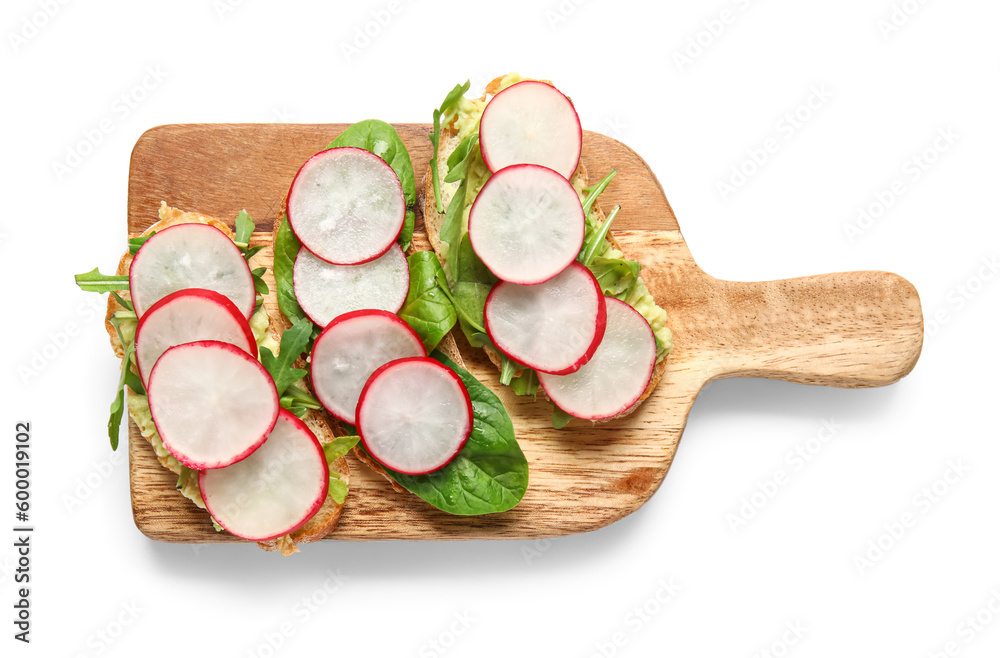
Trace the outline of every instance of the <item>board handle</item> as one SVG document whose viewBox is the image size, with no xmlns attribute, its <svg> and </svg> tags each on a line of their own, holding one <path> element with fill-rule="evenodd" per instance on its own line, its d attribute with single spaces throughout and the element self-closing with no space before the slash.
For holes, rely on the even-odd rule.
<svg viewBox="0 0 1000 658">
<path fill-rule="evenodd" d="M 908 280 L 893 273 L 878 271 L 858 271 L 765 282 L 741 282 L 719 281 L 717 301 L 725 305 L 727 313 L 719 337 L 724 344 L 713 346 L 708 381 L 726 377 L 765 377 L 803 383 L 851 388 L 881 386 L 895 382 L 912 370 L 920 354 L 923 340 L 923 317 L 918 292 Z"/>
</svg>

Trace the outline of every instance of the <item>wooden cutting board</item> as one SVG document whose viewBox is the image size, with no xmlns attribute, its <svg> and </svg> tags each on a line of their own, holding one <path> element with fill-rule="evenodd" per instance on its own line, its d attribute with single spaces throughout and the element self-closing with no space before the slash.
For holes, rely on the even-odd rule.
<svg viewBox="0 0 1000 658">
<path fill-rule="evenodd" d="M 641 262 L 644 281 L 667 313 L 675 341 L 664 379 L 638 411 L 621 420 L 599 425 L 577 420 L 562 430 L 553 430 L 549 403 L 510 396 L 498 382 L 498 373 L 480 352 L 459 341 L 470 372 L 499 393 L 512 417 L 519 442 L 530 464 L 530 483 L 522 502 L 510 512 L 478 517 L 457 517 L 436 510 L 413 495 L 399 493 L 351 456 L 351 491 L 339 525 L 330 540 L 536 538 L 591 531 L 611 523 L 638 509 L 656 490 L 669 469 L 694 400 L 705 383 L 724 377 L 768 377 L 803 383 L 847 387 L 871 387 L 893 383 L 914 368 L 923 340 L 922 312 L 917 292 L 908 281 L 891 273 L 872 271 L 832 274 L 770 282 L 727 282 L 707 275 L 693 260 L 660 184 L 641 157 L 624 144 L 597 133 L 585 132 L 582 159 L 595 181 L 613 167 L 620 172 L 599 200 L 604 209 L 622 205 L 614 232 L 627 257 Z M 160 126 L 143 133 L 133 149 L 129 178 L 128 231 L 137 234 L 156 221 L 159 201 L 231 221 L 244 207 L 258 223 L 254 243 L 266 244 L 293 175 L 306 159 L 326 146 L 348 124 L 193 124 Z M 130 477 L 134 518 L 139 530 L 152 539 L 176 542 L 243 541 L 214 531 L 208 517 L 174 489 L 176 477 L 160 466 L 148 444 L 130 422 Z M 395 126 L 410 152 L 418 187 L 431 155 L 427 123 Z M 416 242 L 427 244 L 418 210 Z M 270 270 L 270 246 L 260 253 Z"/>
</svg>

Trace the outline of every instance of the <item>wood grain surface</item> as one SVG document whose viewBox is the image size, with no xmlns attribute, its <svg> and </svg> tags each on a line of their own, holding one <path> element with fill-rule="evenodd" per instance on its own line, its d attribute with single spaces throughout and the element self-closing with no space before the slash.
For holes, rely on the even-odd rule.
<svg viewBox="0 0 1000 658">
<path fill-rule="evenodd" d="M 549 403 L 511 396 L 484 355 L 458 339 L 469 370 L 499 394 L 513 419 L 516 433 L 530 466 L 530 483 L 522 503 L 507 513 L 463 518 L 439 512 L 413 495 L 395 493 L 387 482 L 351 457 L 351 491 L 340 523 L 329 540 L 536 538 L 591 531 L 611 523 L 638 509 L 657 489 L 669 469 L 695 397 L 706 382 L 725 377 L 765 377 L 840 387 L 866 387 L 890 384 L 908 373 L 918 360 L 923 338 L 922 313 L 917 292 L 909 282 L 894 274 L 877 271 L 852 272 L 767 282 L 738 282 L 715 279 L 700 269 L 691 257 L 660 183 L 639 155 L 617 140 L 585 131 L 582 160 L 595 180 L 614 167 L 620 171 L 599 201 L 604 208 L 622 205 L 614 233 L 627 257 L 643 263 L 642 277 L 667 314 L 675 345 L 663 380 L 647 401 L 629 417 L 602 425 L 575 420 L 562 430 L 553 430 Z M 232 221 L 244 207 L 258 223 L 253 242 L 265 245 L 294 173 L 306 159 L 326 146 L 348 124 L 193 124 L 160 126 L 144 133 L 133 149 L 129 181 L 128 232 L 137 234 L 156 221 L 159 202 Z M 174 489 L 176 476 L 160 466 L 148 444 L 130 422 L 129 450 L 132 503 L 136 526 L 151 539 L 179 542 L 243 541 L 213 530 L 209 517 Z M 431 155 L 427 124 L 403 124 L 395 126 L 408 148 L 419 183 Z M 426 243 L 418 210 L 416 243 Z M 271 270 L 269 246 L 260 255 Z"/>
</svg>

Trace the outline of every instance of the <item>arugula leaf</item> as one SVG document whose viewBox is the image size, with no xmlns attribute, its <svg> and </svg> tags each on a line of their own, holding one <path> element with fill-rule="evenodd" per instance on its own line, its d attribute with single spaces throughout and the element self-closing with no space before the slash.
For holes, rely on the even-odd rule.
<svg viewBox="0 0 1000 658">
<path fill-rule="evenodd" d="M 286 217 L 282 222 L 275 237 L 274 246 L 273 269 L 276 288 L 276 295 L 280 310 L 293 325 L 304 319 L 308 319 L 305 313 L 299 305 L 295 296 L 293 284 L 293 270 L 295 259 L 299 251 L 301 244 L 291 229 Z"/>
<path fill-rule="evenodd" d="M 433 153 L 430 163 L 432 174 L 432 180 L 438 214 L 446 211 L 441 196 L 437 158 L 438 160 L 440 134 L 441 130 L 440 119 L 470 88 L 471 84 L 468 79 L 464 84 L 458 84 L 447 95 L 439 108 L 433 111 L 433 129 L 429 136 L 433 146 Z"/>
<path fill-rule="evenodd" d="M 136 255 L 140 247 L 151 237 L 157 232 L 155 230 L 148 235 L 135 237 L 136 238 L 129 238 L 128 243 L 129 251 L 130 255 Z"/>
<path fill-rule="evenodd" d="M 406 299 L 398 314 L 420 336 L 427 352 L 432 351 L 440 341 L 452 328 L 457 320 L 456 310 L 451 300 L 444 274 L 437 256 L 431 251 L 420 251 L 408 257 L 410 285 Z"/>
<path fill-rule="evenodd" d="M 359 436 L 354 435 L 350 436 L 337 437 L 333 441 L 323 444 L 322 446 L 325 457 L 328 463 L 346 455 L 359 441 Z"/>
<path fill-rule="evenodd" d="M 268 347 L 260 347 L 260 362 L 270 374 L 275 384 L 279 397 L 284 395 L 289 386 L 306 376 L 307 370 L 292 367 L 295 362 L 307 347 L 311 339 L 313 325 L 311 321 L 306 318 L 298 321 L 291 327 L 283 332 L 280 341 L 279 352 L 276 357 Z"/>
<path fill-rule="evenodd" d="M 537 375 L 534 370 L 525 368 L 520 377 L 513 378 L 510 385 L 511 389 L 515 395 L 520 396 L 530 395 L 534 397 L 537 393 L 539 385 Z"/>
<path fill-rule="evenodd" d="M 403 227 L 398 240 L 404 251 L 409 248 L 415 222 L 416 187 L 414 174 L 411 161 L 405 145 L 394 128 L 386 122 L 374 119 L 370 119 L 353 124 L 343 131 L 327 148 L 350 146 L 365 149 L 379 156 L 391 167 L 398 177 L 402 188 L 407 209 Z"/>
<path fill-rule="evenodd" d="M 249 243 L 256 225 L 245 209 L 239 212 L 235 222 L 234 240 L 248 264 L 252 257 L 262 249 L 263 245 L 249 247 Z M 261 295 L 268 295 L 269 289 L 262 277 L 266 270 L 263 266 L 251 271 L 256 292 Z"/>
<path fill-rule="evenodd" d="M 453 460 L 437 471 L 423 475 L 407 475 L 386 469 L 396 482 L 430 504 L 451 514 L 468 515 L 502 512 L 512 508 L 523 498 L 528 482 L 528 463 L 516 440 L 512 422 L 501 402 L 493 392 L 439 351 L 435 351 L 430 356 L 455 371 L 465 384 L 472 402 L 474 422 L 472 432 L 465 446 Z"/>
<path fill-rule="evenodd" d="M 602 258 L 595 258 L 588 267 L 597 280 L 604 294 L 625 301 L 632 293 L 639 279 L 641 264 L 635 261 L 623 259 Z"/>
<path fill-rule="evenodd" d="M 583 204 L 583 209 L 585 217 L 589 216 L 591 208 L 597 198 L 606 188 L 617 173 L 617 170 L 611 168 L 611 171 L 600 181 L 595 185 L 583 189 L 589 193 Z"/>
<path fill-rule="evenodd" d="M 85 291 L 101 293 L 115 291 L 129 290 L 129 279 L 127 275 L 105 275 L 99 272 L 99 268 L 95 268 L 88 272 L 75 275 L 75 282 L 81 289 Z"/>
<path fill-rule="evenodd" d="M 620 206 L 616 206 L 606 218 L 602 224 L 593 231 L 588 231 L 581 253 L 577 259 L 583 265 L 589 267 L 594 258 L 603 245 L 607 234 L 610 229 L 611 225 L 621 208 Z"/>
<path fill-rule="evenodd" d="M 120 305 L 128 311 L 134 313 L 134 306 L 130 301 L 125 299 L 119 295 L 115 290 L 110 291 L 110 293 L 116 300 Z"/>
</svg>

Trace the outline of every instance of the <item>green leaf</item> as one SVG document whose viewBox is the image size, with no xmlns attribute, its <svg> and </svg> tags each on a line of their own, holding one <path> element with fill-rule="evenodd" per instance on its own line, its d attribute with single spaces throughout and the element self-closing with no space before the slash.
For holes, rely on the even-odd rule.
<svg viewBox="0 0 1000 658">
<path fill-rule="evenodd" d="M 616 206 L 601 225 L 587 235 L 580 255 L 577 260 L 585 266 L 589 267 L 591 262 L 603 246 L 607 234 L 610 229 L 612 223 L 620 210 L 620 206 Z"/>
<path fill-rule="evenodd" d="M 128 240 L 129 253 L 134 256 L 145 242 L 157 232 L 153 231 L 148 235 L 135 237 Z"/>
<path fill-rule="evenodd" d="M 134 306 L 130 301 L 125 299 L 119 295 L 116 291 L 112 290 L 110 293 L 122 307 L 129 311 L 134 313 Z"/>
<path fill-rule="evenodd" d="M 322 448 L 327 462 L 330 463 L 346 455 L 359 441 L 359 436 L 354 435 L 350 436 L 337 437 L 333 441 L 323 444 Z"/>
<path fill-rule="evenodd" d="M 242 245 L 241 250 L 248 261 L 250 259 L 247 254 L 249 241 L 255 228 L 255 223 L 245 209 L 239 212 L 235 222 L 234 240 L 238 245 Z"/>
<path fill-rule="evenodd" d="M 518 396 L 525 396 L 529 395 L 533 397 L 537 395 L 539 385 L 537 375 L 534 370 L 525 368 L 522 372 L 521 376 L 512 379 L 510 387 L 514 394 Z"/>
<path fill-rule="evenodd" d="M 437 160 L 438 158 L 440 134 L 441 130 L 440 119 L 465 93 L 470 87 L 470 80 L 463 84 L 456 85 L 447 95 L 439 108 L 433 111 L 433 129 L 429 136 L 433 146 L 433 152 L 430 164 L 432 175 L 432 180 L 438 214 L 446 211 L 442 201 Z"/>
<path fill-rule="evenodd" d="M 291 228 L 287 218 L 282 221 L 275 237 L 274 248 L 273 269 L 276 288 L 276 295 L 280 310 L 293 325 L 304 319 L 308 318 L 299 305 L 294 293 L 293 278 L 293 269 L 295 260 L 301 245 Z"/>
<path fill-rule="evenodd" d="M 474 420 L 472 432 L 466 444 L 456 457 L 441 469 L 425 475 L 407 475 L 385 469 L 400 485 L 437 508 L 453 514 L 468 515 L 502 512 L 512 508 L 522 499 L 528 484 L 528 463 L 516 440 L 512 422 L 501 402 L 491 390 L 479 382 L 469 373 L 436 350 L 431 356 L 457 373 L 467 388 L 472 403 Z"/>
<path fill-rule="evenodd" d="M 561 429 L 567 425 L 574 417 L 561 409 L 557 406 L 553 405 L 553 409 L 552 424 L 555 429 Z"/>
<path fill-rule="evenodd" d="M 114 291 L 121 291 L 130 289 L 128 283 L 129 279 L 127 275 L 105 275 L 99 272 L 99 269 L 95 267 L 92 271 L 75 275 L 75 282 L 81 289 L 85 291 L 102 293 Z"/>
<path fill-rule="evenodd" d="M 306 370 L 292 367 L 293 365 L 309 344 L 311 339 L 313 326 L 311 321 L 306 318 L 297 322 L 291 327 L 283 332 L 280 341 L 279 353 L 276 357 L 268 347 L 260 347 L 260 362 L 271 375 L 280 398 L 290 385 L 301 379 L 307 374 Z"/>
<path fill-rule="evenodd" d="M 124 410 L 124 400 L 125 392 L 123 387 L 120 387 L 114 400 L 110 408 L 110 415 L 108 425 L 108 433 L 112 450 L 116 451 L 119 444 L 119 432 Z"/>
<path fill-rule="evenodd" d="M 263 295 L 267 295 L 269 291 L 267 284 L 263 280 L 262 276 L 266 271 L 266 267 L 260 267 L 251 271 L 256 293 Z"/>
<path fill-rule="evenodd" d="M 447 163 L 448 167 L 448 172 L 443 182 L 454 182 L 462 179 L 466 176 L 469 167 L 475 159 L 469 156 L 478 153 L 479 133 L 474 133 L 461 142 L 449 156 Z"/>
<path fill-rule="evenodd" d="M 330 473 L 329 482 L 328 496 L 332 497 L 338 504 L 343 504 L 345 501 L 348 494 L 348 488 L 346 483 L 335 473 Z"/>
<path fill-rule="evenodd" d="M 479 334 L 485 335 L 483 315 L 486 300 L 491 290 L 498 280 L 486 267 L 472 249 L 468 234 L 465 234 L 458 244 L 458 248 L 452 251 L 452 272 L 455 283 L 452 289 L 453 300 L 459 315 L 461 327 L 467 338 L 474 347 L 480 347 L 485 344 Z"/>
<path fill-rule="evenodd" d="M 439 235 L 440 240 L 446 243 L 452 248 L 459 243 L 462 232 L 462 222 L 465 205 L 465 198 L 468 185 L 468 178 L 462 180 L 454 196 L 448 205 L 445 216 L 440 228 Z"/>
<path fill-rule="evenodd" d="M 597 258 L 588 267 L 596 278 L 604 294 L 625 301 L 633 291 L 639 279 L 641 264 L 635 261 L 623 259 Z"/>
<path fill-rule="evenodd" d="M 583 208 L 585 217 L 589 215 L 592 206 L 598 197 L 606 188 L 617 173 L 617 170 L 612 169 L 603 179 L 593 186 L 585 188 L 588 195 L 583 204 Z"/>
<path fill-rule="evenodd" d="M 353 124 L 343 131 L 327 148 L 351 146 L 368 150 L 381 158 L 391 167 L 398 177 L 402 188 L 407 209 L 403 228 L 398 240 L 405 252 L 410 246 L 415 219 L 416 190 L 414 173 L 409 155 L 405 145 L 394 128 L 386 122 L 374 119 L 370 119 Z"/>
<path fill-rule="evenodd" d="M 433 251 L 420 251 L 408 257 L 410 285 L 407 297 L 398 314 L 420 336 L 427 352 L 432 351 L 440 341 L 453 327 L 457 319 L 457 314 L 451 299 L 440 263 Z"/>
</svg>

